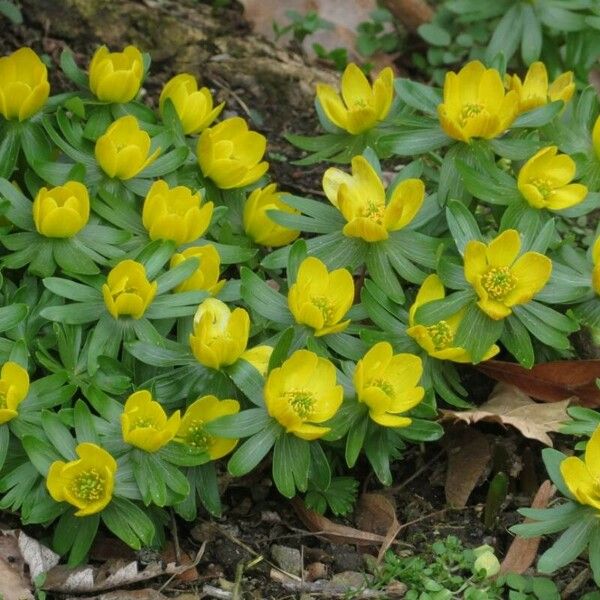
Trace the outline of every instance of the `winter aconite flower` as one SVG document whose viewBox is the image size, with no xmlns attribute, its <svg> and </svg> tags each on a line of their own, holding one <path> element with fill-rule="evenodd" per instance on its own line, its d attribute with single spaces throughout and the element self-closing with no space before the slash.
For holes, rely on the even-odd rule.
<svg viewBox="0 0 600 600">
<path fill-rule="evenodd" d="M 65 184 L 49 189 L 43 186 L 37 194 L 32 206 L 33 218 L 36 229 L 43 236 L 53 238 L 71 238 L 87 225 L 90 212 L 90 204 L 88 190 L 81 182 L 69 181 Z"/>
<path fill-rule="evenodd" d="M 354 283 L 351 273 L 345 269 L 339 269 L 329 272 L 323 262 L 314 257 L 308 257 L 301 264 L 299 268 L 296 281 L 290 288 L 288 294 L 288 306 L 297 323 L 306 325 L 314 329 L 315 336 L 321 336 L 342 331 L 349 325 L 350 320 L 341 321 L 353 304 L 354 294 Z"/>
<path fill-rule="evenodd" d="M 148 452 L 154 453 L 171 441 L 177 432 L 180 425 L 180 412 L 176 411 L 168 418 L 162 406 L 152 398 L 151 392 L 145 390 L 140 390 L 130 395 L 125 404 L 121 419 L 121 425 L 123 440 L 127 443 Z"/>
<path fill-rule="evenodd" d="M 592 248 L 592 259 L 593 263 L 592 280 L 592 286 L 596 294 L 600 295 L 600 237 L 598 237 L 595 242 Z"/>
<path fill-rule="evenodd" d="M 205 232 L 210 224 L 214 206 L 212 202 L 203 203 L 199 192 L 193 193 L 188 187 L 180 186 L 170 188 L 166 181 L 159 180 L 154 182 L 147 194 L 143 205 L 142 218 L 143 224 L 152 240 L 170 240 L 175 242 L 178 246 L 195 241 Z"/>
<path fill-rule="evenodd" d="M 585 451 L 584 460 L 572 456 L 563 460 L 560 465 L 560 470 L 563 478 L 568 488 L 579 503 L 590 506 L 600 511 L 600 426 L 594 432 L 587 443 Z"/>
<path fill-rule="evenodd" d="M 225 284 L 225 280 L 219 280 L 220 270 L 220 255 L 213 244 L 206 244 L 206 245 L 187 248 L 180 253 L 177 253 L 172 256 L 170 262 L 170 269 L 174 268 L 188 259 L 194 257 L 199 259 L 199 265 L 194 273 L 175 288 L 175 292 L 199 291 L 204 290 L 213 295 L 217 294 Z"/>
<path fill-rule="evenodd" d="M 576 174 L 576 164 L 570 156 L 563 154 L 558 154 L 557 146 L 550 146 L 541 149 L 523 165 L 518 176 L 518 189 L 531 206 L 538 209 L 559 210 L 566 209 L 582 202 L 586 197 L 588 190 L 584 184 L 571 183 Z"/>
<path fill-rule="evenodd" d="M 135 117 L 128 115 L 118 119 L 111 124 L 105 133 L 98 138 L 95 147 L 95 157 L 101 167 L 109 177 L 125 180 L 134 177 L 154 161 L 160 153 L 160 148 L 150 155 L 151 140 L 149 134 L 140 129 L 138 122 Z"/>
<path fill-rule="evenodd" d="M 232 312 L 224 302 L 214 298 L 208 298 L 201 303 L 194 317 L 193 331 L 189 339 L 191 349 L 198 362 L 207 367 L 215 369 L 234 364 L 241 356 L 246 349 L 249 335 L 250 319 L 247 311 L 241 308 L 235 308 Z"/>
<path fill-rule="evenodd" d="M 310 440 L 318 439 L 328 432 L 329 428 L 320 424 L 332 418 L 340 407 L 343 397 L 343 387 L 336 384 L 336 371 L 334 365 L 328 360 L 306 350 L 297 350 L 278 368 L 273 369 L 269 374 L 264 389 L 265 402 L 269 415 L 276 419 L 287 431 L 303 439 Z"/>
<path fill-rule="evenodd" d="M 428 326 L 416 323 L 415 316 L 417 311 L 423 304 L 445 298 L 445 289 L 438 275 L 432 273 L 423 282 L 409 311 L 409 326 L 406 331 L 431 357 L 441 360 L 448 360 L 460 363 L 470 363 L 472 360 L 469 352 L 463 348 L 454 345 L 454 339 L 467 309 L 461 310 L 445 319 Z M 492 345 L 482 360 L 487 360 L 497 354 L 500 350 L 497 345 Z"/>
<path fill-rule="evenodd" d="M 400 414 L 408 411 L 420 403 L 424 396 L 424 388 L 418 385 L 423 371 L 421 358 L 411 354 L 393 354 L 392 346 L 387 342 L 379 342 L 373 346 L 357 364 L 354 375 L 354 384 L 357 394 L 358 400 L 368 406 L 370 418 L 380 425 L 387 427 L 407 427 L 412 423 L 411 419 Z"/>
<path fill-rule="evenodd" d="M 519 100 L 516 90 L 506 92 L 499 72 L 494 69 L 487 69 L 480 61 L 472 61 L 462 68 L 458 73 L 450 72 L 446 74 L 443 91 L 443 103 L 438 106 L 438 112 L 441 125 L 446 134 L 455 139 L 465 142 L 470 142 L 472 138 L 481 138 L 490 139 L 501 135 L 512 123 L 517 114 Z"/>
<path fill-rule="evenodd" d="M 566 103 L 571 99 L 575 90 L 575 85 L 572 72 L 568 71 L 560 75 L 552 84 L 548 85 L 548 76 L 545 64 L 538 61 L 531 64 L 523 81 L 515 74 L 506 78 L 508 89 L 516 92 L 519 100 L 518 109 L 520 113 L 528 111 L 554 101 L 561 100 Z"/>
<path fill-rule="evenodd" d="M 243 187 L 255 182 L 266 173 L 269 164 L 262 160 L 264 156 L 267 142 L 264 136 L 256 132 L 249 130 L 246 121 L 240 117 L 234 117 L 225 120 L 210 128 L 204 130 L 198 140 L 197 151 L 198 162 L 204 176 L 212 179 L 219 188 L 226 189 Z"/>
<path fill-rule="evenodd" d="M 269 362 L 273 351 L 273 347 L 266 345 L 259 345 L 245 351 L 240 358 L 252 365 L 263 377 L 267 374 Z"/>
<path fill-rule="evenodd" d="M 162 115 L 164 115 L 164 106 L 167 99 L 171 100 L 178 116 L 185 134 L 197 134 L 209 126 L 220 114 L 225 104 L 224 102 L 214 108 L 212 95 L 208 88 L 204 87 L 198 90 L 198 85 L 194 75 L 183 73 L 174 76 L 165 85 L 160 95 L 159 102 L 159 108 Z"/>
<path fill-rule="evenodd" d="M 238 401 L 231 399 L 220 400 L 212 394 L 199 398 L 187 408 L 182 418 L 177 434 L 176 440 L 197 450 L 207 452 L 211 460 L 218 460 L 232 451 L 238 443 L 237 439 L 222 438 L 213 436 L 205 431 L 205 424 L 221 417 L 238 413 L 240 409 L 240 405 Z"/>
<path fill-rule="evenodd" d="M 352 160 L 352 175 L 335 168 L 328 168 L 323 177 L 323 189 L 328 199 L 342 214 L 347 222 L 343 229 L 344 235 L 363 239 L 370 243 L 387 239 L 390 232 L 402 229 L 412 221 L 423 204 L 425 192 L 424 184 L 418 179 L 407 179 L 399 183 L 395 188 L 388 203 L 386 205 L 386 195 L 382 180 L 364 156 L 355 156 Z"/>
<path fill-rule="evenodd" d="M 600 160 L 600 114 L 595 122 L 592 132 L 592 137 L 593 147 L 597 158 Z"/>
<path fill-rule="evenodd" d="M 464 253 L 464 267 L 465 279 L 473 286 L 479 297 L 478 305 L 489 317 L 495 320 L 503 319 L 511 314 L 513 306 L 529 302 L 548 282 L 552 269 L 552 261 L 547 257 L 536 252 L 527 252 L 519 257 L 521 242 L 519 233 L 512 228 L 500 234 L 488 244 L 474 240 L 467 242 Z"/>
<path fill-rule="evenodd" d="M 12 361 L 4 363 L 0 372 L 0 424 L 4 424 L 18 416 L 18 405 L 26 398 L 29 391 L 29 376 L 26 370 L 18 364 Z"/>
<path fill-rule="evenodd" d="M 101 101 L 115 103 L 125 103 L 134 99 L 140 88 L 144 71 L 142 54 L 136 47 L 129 45 L 121 52 L 110 52 L 106 46 L 101 46 L 94 54 L 89 66 L 89 82 L 92 93 Z"/>
<path fill-rule="evenodd" d="M 332 86 L 325 84 L 318 84 L 316 93 L 320 104 L 328 118 L 336 125 L 354 135 L 361 133 L 371 128 L 384 119 L 388 114 L 393 100 L 393 70 L 388 67 L 384 68 L 371 86 L 363 71 L 355 63 L 350 63 L 344 71 L 341 81 L 341 97 Z"/>
<path fill-rule="evenodd" d="M 266 214 L 270 210 L 275 210 L 297 215 L 300 212 L 281 201 L 282 193 L 277 192 L 277 184 L 270 184 L 266 187 L 253 190 L 245 202 L 243 214 L 243 224 L 246 234 L 257 244 L 270 247 L 278 247 L 287 245 L 294 241 L 301 233 L 297 230 L 277 224 Z"/>
<path fill-rule="evenodd" d="M 35 52 L 29 48 L 21 48 L 11 54 L 0 58 L 0 113 L 5 119 L 22 121 L 30 117 L 39 111 L 47 101 L 50 90 L 47 73 L 47 68 Z"/>
<path fill-rule="evenodd" d="M 116 319 L 123 316 L 129 316 L 135 319 L 141 318 L 156 295 L 157 289 L 157 282 L 150 282 L 147 278 L 145 269 L 143 264 L 127 259 L 120 262 L 109 272 L 106 282 L 102 287 L 102 292 L 107 311 Z"/>
<path fill-rule="evenodd" d="M 111 501 L 117 464 L 114 458 L 105 450 L 93 443 L 81 443 L 76 448 L 76 453 L 80 458 L 69 462 L 57 461 L 52 463 L 48 472 L 46 485 L 51 497 L 57 502 L 67 502 L 78 509 L 74 516 L 82 517 L 91 515 L 102 511 Z"/>
</svg>

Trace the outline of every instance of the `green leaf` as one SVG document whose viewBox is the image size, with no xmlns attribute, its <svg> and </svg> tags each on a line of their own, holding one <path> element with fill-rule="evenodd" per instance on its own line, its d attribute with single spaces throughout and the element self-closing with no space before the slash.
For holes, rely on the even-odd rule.
<svg viewBox="0 0 600 600">
<path fill-rule="evenodd" d="M 0 0 L 0 13 L 7 17 L 14 25 L 21 25 L 23 22 L 23 17 L 20 9 L 13 1 L 9 0 Z"/>
<path fill-rule="evenodd" d="M 254 469 L 267 454 L 274 445 L 276 440 L 282 433 L 281 425 L 273 419 L 269 426 L 255 434 L 238 447 L 229 460 L 228 465 L 228 469 L 230 474 L 237 477 L 244 475 Z"/>
<path fill-rule="evenodd" d="M 449 46 L 451 42 L 451 36 L 446 30 L 434 23 L 424 23 L 418 27 L 417 31 L 422 38 L 431 45 L 438 46 Z"/>
<path fill-rule="evenodd" d="M 444 429 L 440 424 L 434 421 L 412 418 L 412 422 L 409 426 L 398 430 L 399 435 L 404 438 L 414 442 L 435 441 L 441 439 L 444 433 Z"/>
<path fill-rule="evenodd" d="M 531 334 L 545 344 L 553 348 L 564 350 L 570 348 L 570 341 L 566 334 L 576 330 L 578 326 L 574 321 L 552 309 L 534 301 L 532 301 L 526 304 L 513 306 L 513 313 L 528 330 Z"/>
<path fill-rule="evenodd" d="M 10 438 L 10 431 L 8 426 L 5 424 L 0 426 L 0 472 L 4 464 L 7 456 Z"/>
<path fill-rule="evenodd" d="M 30 436 L 23 436 L 22 443 L 24 448 L 31 462 L 39 473 L 44 477 L 46 476 L 51 464 L 55 461 L 61 458 L 55 450 L 46 442 L 36 437 Z"/>
<path fill-rule="evenodd" d="M 493 320 L 486 314 L 475 304 L 469 305 L 456 333 L 453 344 L 456 346 L 464 348 L 470 351 L 472 362 L 476 364 L 481 361 L 490 348 L 501 336 L 504 326 L 503 320 Z"/>
<path fill-rule="evenodd" d="M 51 321 L 55 321 L 67 324 L 77 325 L 97 321 L 99 316 L 103 314 L 106 310 L 103 302 L 75 303 L 64 305 L 47 307 L 40 312 L 42 317 Z"/>
<path fill-rule="evenodd" d="M 501 336 L 500 340 L 506 348 L 519 362 L 524 367 L 529 369 L 533 367 L 535 358 L 531 338 L 526 327 L 522 324 L 520 320 L 511 315 L 505 320 L 505 326 Z"/>
<path fill-rule="evenodd" d="M 314 442 L 310 444 L 310 450 L 311 456 L 309 478 L 311 483 L 312 483 L 321 489 L 326 489 L 330 486 L 331 480 L 331 468 L 326 455 L 320 443 L 318 442 Z"/>
<path fill-rule="evenodd" d="M 148 546 L 152 543 L 155 533 L 154 526 L 147 514 L 132 502 L 124 498 L 114 497 L 112 501 L 105 510 L 101 513 L 102 519 L 107 528 L 127 544 L 135 549 L 139 549 L 143 546 Z"/>
<path fill-rule="evenodd" d="M 220 517 L 222 512 L 218 482 L 214 462 L 210 462 L 195 469 L 196 473 L 196 490 L 203 505 L 212 516 Z"/>
<path fill-rule="evenodd" d="M 512 160 L 524 160 L 529 158 L 540 148 L 540 143 L 534 139 L 502 139 L 497 138 L 489 140 L 489 144 L 495 153 L 504 158 Z"/>
<path fill-rule="evenodd" d="M 590 565 L 595 583 L 600 586 L 600 527 L 596 526 L 591 533 L 588 551 Z"/>
<path fill-rule="evenodd" d="M 152 455 L 142 450 L 134 449 L 129 454 L 132 466 L 133 474 L 145 504 L 147 505 L 154 504 L 157 506 L 162 507 L 167 504 L 168 498 L 162 463 L 156 461 Z"/>
<path fill-rule="evenodd" d="M 560 465 L 567 457 L 562 453 L 552 448 L 546 448 L 542 450 L 542 458 L 548 474 L 553 483 L 564 496 L 570 499 L 574 500 L 575 498 L 566 484 L 560 470 Z"/>
<path fill-rule="evenodd" d="M 365 440 L 369 419 L 367 412 L 366 411 L 356 420 L 350 428 L 347 435 L 345 449 L 345 457 L 346 463 L 351 469 L 355 465 Z"/>
<path fill-rule="evenodd" d="M 273 455 L 273 463 L 272 468 L 273 480 L 279 492 L 287 498 L 292 498 L 296 493 L 296 487 L 300 490 L 306 490 L 310 463 L 310 451 L 308 442 L 299 438 L 292 434 L 285 433 L 277 438 L 274 448 Z"/>
<path fill-rule="evenodd" d="M 188 349 L 184 346 L 168 340 L 164 340 L 164 345 L 160 345 L 143 341 L 135 341 L 126 343 L 127 351 L 133 356 L 145 364 L 158 367 L 178 366 L 192 362 L 194 360 Z"/>
<path fill-rule="evenodd" d="M 367 438 L 364 446 L 366 455 L 379 481 L 384 485 L 391 485 L 392 481 L 392 475 L 390 469 L 390 451 L 386 428 L 379 427 L 372 433 Z"/>
<path fill-rule="evenodd" d="M 394 81 L 396 93 L 407 104 L 413 108 L 434 115 L 437 119 L 437 106 L 442 103 L 440 91 L 428 85 L 423 84 L 404 78 L 399 78 Z"/>
<path fill-rule="evenodd" d="M 5 124 L 4 128 L 0 128 L 0 177 L 5 178 L 10 178 L 15 168 L 20 150 L 20 137 L 18 128 L 9 124 Z"/>
<path fill-rule="evenodd" d="M 92 415 L 87 405 L 83 400 L 79 399 L 75 404 L 73 414 L 75 431 L 78 443 L 89 442 L 97 444 L 100 442 L 99 441 L 94 424 Z"/>
<path fill-rule="evenodd" d="M 208 454 L 186 444 L 180 443 L 175 441 L 165 446 L 159 450 L 159 456 L 166 461 L 175 465 L 190 467 L 197 466 L 208 462 L 211 460 Z"/>
<path fill-rule="evenodd" d="M 225 371 L 237 387 L 252 403 L 261 408 L 264 407 L 264 396 L 263 391 L 265 382 L 262 376 L 254 366 L 244 360 L 239 360 L 233 365 L 227 367 Z"/>
<path fill-rule="evenodd" d="M 0 332 L 12 329 L 22 321 L 24 320 L 27 315 L 28 311 L 27 305 L 23 304 L 14 304 L 0 308 Z"/>
<path fill-rule="evenodd" d="M 159 157 L 138 175 L 138 177 L 148 179 L 159 177 L 177 170 L 185 161 L 188 155 L 189 151 L 188 147 L 177 148 Z"/>
<path fill-rule="evenodd" d="M 91 547 L 96 536 L 100 521 L 100 515 L 96 514 L 83 517 L 72 517 L 70 521 L 71 529 L 67 535 L 71 536 L 72 543 L 70 549 L 68 565 L 73 567 L 81 564 L 85 559 Z"/>
<path fill-rule="evenodd" d="M 448 145 L 452 140 L 439 127 L 435 128 L 427 128 L 411 130 L 381 136 L 376 144 L 377 150 L 381 153 L 385 155 L 393 154 L 399 156 L 414 156 L 428 153 Z"/>
<path fill-rule="evenodd" d="M 366 260 L 366 267 L 369 275 L 376 285 L 380 288 L 395 302 L 402 304 L 405 299 L 405 295 L 401 285 L 389 261 L 388 256 L 390 254 L 388 244 L 383 242 L 370 244 Z"/>
<path fill-rule="evenodd" d="M 80 70 L 75 61 L 73 53 L 68 49 L 65 48 L 62 52 L 60 58 L 60 66 L 63 73 L 74 83 L 80 88 L 87 89 L 89 85 L 88 77 L 84 71 Z"/>
<path fill-rule="evenodd" d="M 543 38 L 541 24 L 535 13 L 533 6 L 525 3 L 522 7 L 523 30 L 524 34 L 521 38 L 521 55 L 525 65 L 529 65 L 539 59 L 542 48 Z"/>
<path fill-rule="evenodd" d="M 223 416 L 211 421 L 205 423 L 204 427 L 207 432 L 218 437 L 231 438 L 249 437 L 264 429 L 271 423 L 272 419 L 268 414 L 264 408 L 250 408 L 242 411 L 236 414 Z"/>
<path fill-rule="evenodd" d="M 44 410 L 41 415 L 42 426 L 48 439 L 57 451 L 68 461 L 75 460 L 76 458 L 75 448 L 76 444 L 69 430 L 64 424 L 60 418 L 56 413 Z"/>
<path fill-rule="evenodd" d="M 277 323 L 282 323 L 287 325 L 293 322 L 287 305 L 287 301 L 285 297 L 275 290 L 248 268 L 242 266 L 241 273 L 241 277 L 242 285 L 241 289 L 242 297 L 249 306 L 258 313 L 268 319 Z"/>
<path fill-rule="evenodd" d="M 523 33 L 522 4 L 519 3 L 512 6 L 504 15 L 496 27 L 486 50 L 485 57 L 487 63 L 492 62 L 498 53 L 502 53 L 508 62 L 516 51 L 520 40 Z"/>
<path fill-rule="evenodd" d="M 528 111 L 520 115 L 511 126 L 511 128 L 538 128 L 550 123 L 555 116 L 559 114 L 564 106 L 563 101 L 555 101 Z"/>
<path fill-rule="evenodd" d="M 464 255 L 464 248 L 469 241 L 481 241 L 482 237 L 475 218 L 469 209 L 462 203 L 458 201 L 452 200 L 447 204 L 446 214 L 448 226 L 460 253 Z"/>
<path fill-rule="evenodd" d="M 275 368 L 280 367 L 282 363 L 286 360 L 289 354 L 292 343 L 296 334 L 296 329 L 293 327 L 289 327 L 281 333 L 277 342 L 273 349 L 268 365 L 267 371 L 269 372 Z"/>
<path fill-rule="evenodd" d="M 449 294 L 444 299 L 428 302 L 420 306 L 416 312 L 414 318 L 416 323 L 427 325 L 432 325 L 457 313 L 464 307 L 474 300 L 474 293 L 472 289 L 468 289 Z"/>
<path fill-rule="evenodd" d="M 93 302 L 98 303 L 101 298 L 100 292 L 94 288 L 71 280 L 55 277 L 48 277 L 43 280 L 44 286 L 53 293 L 59 296 L 78 302 Z"/>
</svg>

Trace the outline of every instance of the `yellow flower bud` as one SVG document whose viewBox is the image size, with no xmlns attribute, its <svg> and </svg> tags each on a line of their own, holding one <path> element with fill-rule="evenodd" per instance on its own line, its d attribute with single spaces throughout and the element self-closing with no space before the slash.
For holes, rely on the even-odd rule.
<svg viewBox="0 0 600 600">
<path fill-rule="evenodd" d="M 241 308 L 235 308 L 232 312 L 224 302 L 214 298 L 208 298 L 201 303 L 194 318 L 193 332 L 189 339 L 191 349 L 198 362 L 207 367 L 215 369 L 234 364 L 246 349 L 249 335 L 250 321 L 247 311 Z"/>
<path fill-rule="evenodd" d="M 181 185 L 170 189 L 165 180 L 158 180 L 153 183 L 144 200 L 142 216 L 143 224 L 152 240 L 170 240 L 175 242 L 178 246 L 195 241 L 206 231 L 210 223 L 214 206 L 211 201 L 201 206 L 201 197 L 199 192 L 194 193 L 187 187 Z"/>
<path fill-rule="evenodd" d="M 155 160 L 160 153 L 160 149 L 149 155 L 151 143 L 150 137 L 147 132 L 141 130 L 135 117 L 128 115 L 118 119 L 110 125 L 105 133 L 96 140 L 95 151 L 95 157 L 100 166 L 109 177 L 115 177 L 123 180 L 133 178 Z"/>
<path fill-rule="evenodd" d="M 18 364 L 14 362 L 6 362 L 2 367 L 0 374 L 0 424 L 3 424 L 18 416 L 18 405 L 26 398 L 29 391 L 29 376 L 26 370 Z"/>
<path fill-rule="evenodd" d="M 267 374 L 268 366 L 273 351 L 273 347 L 266 345 L 259 345 L 245 351 L 241 356 L 241 358 L 252 365 L 263 377 Z"/>
<path fill-rule="evenodd" d="M 595 122 L 592 133 L 592 137 L 593 147 L 598 160 L 600 160 L 600 114 Z"/>
<path fill-rule="evenodd" d="M 167 99 L 171 100 L 178 116 L 185 134 L 196 134 L 207 128 L 220 114 L 225 104 L 224 102 L 213 108 L 213 99 L 210 90 L 203 86 L 199 91 L 196 78 L 186 72 L 175 76 L 166 83 L 160 95 L 159 104 L 160 114 L 164 114 L 164 105 Z"/>
<path fill-rule="evenodd" d="M 596 294 L 600 295 L 600 237 L 598 237 L 595 242 L 592 248 L 592 259 L 593 263 L 592 280 L 592 286 Z"/>
<path fill-rule="evenodd" d="M 253 190 L 245 202 L 243 214 L 243 224 L 246 234 L 256 243 L 264 246 L 275 247 L 285 246 L 293 241 L 300 235 L 300 231 L 277 224 L 268 216 L 267 211 L 272 210 L 277 210 L 291 214 L 300 214 L 297 210 L 289 206 L 282 201 L 282 193 L 277 192 L 277 184 L 271 184 L 265 187 Z"/>
<path fill-rule="evenodd" d="M 125 404 L 121 419 L 121 426 L 123 439 L 126 443 L 151 453 L 154 453 L 171 441 L 174 437 L 180 425 L 180 410 L 176 411 L 168 419 L 165 412 L 159 403 L 152 399 L 151 393 L 146 390 L 140 390 L 130 395 Z"/>
<path fill-rule="evenodd" d="M 96 50 L 89 65 L 89 82 L 92 93 L 101 101 L 115 103 L 125 103 L 134 99 L 140 88 L 144 71 L 142 54 L 136 47 L 129 45 L 121 52 L 110 52 L 106 46 L 102 46 Z"/>
<path fill-rule="evenodd" d="M 122 316 L 130 316 L 135 319 L 141 318 L 156 295 L 157 283 L 148 281 L 144 266 L 136 261 L 127 259 L 120 262 L 109 272 L 106 282 L 102 287 L 103 298 L 108 312 L 116 319 Z"/>
<path fill-rule="evenodd" d="M 83 517 L 88 516 L 102 511 L 111 501 L 114 487 L 115 474 L 117 470 L 117 464 L 115 460 L 107 451 L 93 443 L 81 443 L 76 448 L 76 453 L 80 458 L 69 462 L 56 461 L 51 464 L 47 477 L 46 485 L 51 497 L 57 502 L 67 502 L 78 509 L 74 516 Z"/>
<path fill-rule="evenodd" d="M 7 119 L 16 119 L 22 121 L 30 117 L 39 111 L 47 101 L 50 90 L 47 74 L 47 69 L 45 65 L 32 49 L 25 47 L 18 50 L 7 56 L 0 58 L 0 114 Z"/>
<path fill-rule="evenodd" d="M 476 558 L 473 567 L 473 573 L 476 575 L 482 572 L 486 578 L 493 577 L 499 573 L 501 568 L 500 562 L 496 556 L 492 547 L 488 545 L 484 545 L 472 550 Z"/>
<path fill-rule="evenodd" d="M 300 265 L 296 281 L 290 288 L 288 294 L 288 306 L 297 323 L 306 325 L 314 329 L 314 333 L 316 337 L 339 332 L 345 329 L 349 324 L 351 320 L 341 321 L 353 304 L 355 290 L 352 275 L 345 269 L 339 269 L 329 272 L 324 264 L 318 259 L 314 257 L 308 257 Z"/>
<path fill-rule="evenodd" d="M 210 128 L 204 130 L 198 140 L 197 153 L 198 162 L 204 176 L 212 179 L 219 188 L 226 189 L 243 187 L 255 182 L 267 172 L 268 162 L 260 162 L 264 156 L 267 142 L 264 136 L 256 132 L 249 130 L 246 121 L 240 117 L 234 117 L 225 120 Z"/>
<path fill-rule="evenodd" d="M 173 255 L 170 261 L 170 269 L 174 268 L 188 259 L 194 257 L 198 258 L 200 262 L 198 267 L 194 273 L 175 288 L 175 292 L 198 291 L 204 290 L 215 296 L 221 290 L 225 283 L 225 280 L 219 280 L 220 270 L 220 256 L 215 247 L 211 244 L 198 247 L 191 247 Z"/>
<path fill-rule="evenodd" d="M 90 207 L 89 195 L 86 186 L 76 181 L 69 181 L 65 184 L 49 189 L 44 187 L 39 190 L 32 207 L 34 224 L 38 232 L 45 237 L 56 238 L 68 238 L 72 237 L 85 227 L 89 219 Z"/>
</svg>

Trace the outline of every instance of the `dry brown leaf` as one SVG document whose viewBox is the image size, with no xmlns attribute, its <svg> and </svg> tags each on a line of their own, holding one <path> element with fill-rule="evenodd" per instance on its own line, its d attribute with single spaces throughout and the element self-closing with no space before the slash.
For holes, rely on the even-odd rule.
<svg viewBox="0 0 600 600">
<path fill-rule="evenodd" d="M 69 597 L 65 600 L 168 600 L 167 597 L 158 591 L 150 588 L 144 588 L 146 589 L 134 590 L 119 590 L 95 596 L 75 597 Z M 182 596 L 178 596 L 178 598 L 182 598 Z"/>
<path fill-rule="evenodd" d="M 34 599 L 29 582 L 22 576 L 20 572 L 7 561 L 0 557 L 0 597 L 4 600 L 32 600 Z"/>
<path fill-rule="evenodd" d="M 429 5 L 425 0 L 384 0 L 384 4 L 393 15 L 397 19 L 401 22 L 411 31 L 416 31 L 419 26 L 432 20 L 435 14 L 434 10 Z"/>
<path fill-rule="evenodd" d="M 385 536 L 392 524 L 397 521 L 395 504 L 392 498 L 380 493 L 365 493 L 360 496 L 356 509 L 355 521 L 358 528 L 362 530 Z"/>
<path fill-rule="evenodd" d="M 525 538 L 516 537 L 511 544 L 501 565 L 500 573 L 513 573 L 522 574 L 533 564 L 536 558 L 541 537 Z M 548 504 L 555 492 L 555 488 L 550 481 L 546 480 L 542 484 L 536 494 L 532 503 L 532 508 L 545 508 Z M 531 522 L 527 518 L 525 522 Z"/>
<path fill-rule="evenodd" d="M 189 565 L 188 570 L 182 572 L 174 578 L 181 582 L 188 583 L 197 581 L 200 577 L 193 558 L 183 550 L 180 551 L 179 561 L 177 558 L 174 544 L 169 541 L 162 553 L 162 558 L 166 563 L 174 562 L 178 562 L 183 566 Z"/>
<path fill-rule="evenodd" d="M 528 438 L 537 440 L 548 446 L 552 446 L 552 441 L 548 433 L 558 431 L 561 424 L 569 419 L 566 410 L 571 400 L 569 399 L 558 402 L 543 404 L 536 403 L 517 387 L 503 383 L 498 383 L 494 389 L 488 401 L 473 410 L 463 411 L 445 410 L 441 411 L 443 418 L 472 424 L 481 421 L 494 422 L 515 427 L 523 435 Z"/>
</svg>

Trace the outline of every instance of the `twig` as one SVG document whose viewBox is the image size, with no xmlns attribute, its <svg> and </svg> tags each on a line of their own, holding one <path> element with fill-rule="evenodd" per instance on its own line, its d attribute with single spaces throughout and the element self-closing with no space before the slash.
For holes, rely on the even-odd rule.
<svg viewBox="0 0 600 600">
<path fill-rule="evenodd" d="M 211 76 L 211 81 L 217 85 L 217 86 L 231 94 L 237 102 L 247 115 L 248 117 L 252 119 L 252 115 L 250 109 L 239 95 L 223 81 L 213 74 Z"/>
<path fill-rule="evenodd" d="M 198 551 L 194 560 L 190 565 L 186 565 L 185 570 L 174 573 L 159 589 L 159 593 L 163 591 L 171 582 L 176 576 L 187 571 L 188 570 L 193 568 L 197 566 L 202 558 L 204 554 L 206 547 L 207 543 L 205 540 Z"/>
<path fill-rule="evenodd" d="M 211 585 L 205 584 L 202 589 L 203 594 L 216 599 L 221 600 L 232 600 L 232 592 L 218 588 Z"/>
<path fill-rule="evenodd" d="M 561 594 L 561 599 L 567 599 L 574 595 L 577 592 L 586 584 L 590 577 L 591 573 L 589 568 L 585 567 L 581 572 L 576 575 L 570 583 L 566 586 Z"/>
<path fill-rule="evenodd" d="M 170 512 L 172 527 L 172 531 L 174 546 L 176 560 L 177 564 L 181 564 L 181 551 L 179 543 L 178 530 L 174 512 L 171 508 Z"/>
<path fill-rule="evenodd" d="M 467 506 L 463 507 L 447 507 L 424 516 L 408 522 L 404 523 L 400 525 L 399 531 L 420 522 L 445 513 L 449 511 L 459 511 L 470 510 L 474 508 L 471 506 Z"/>
</svg>

